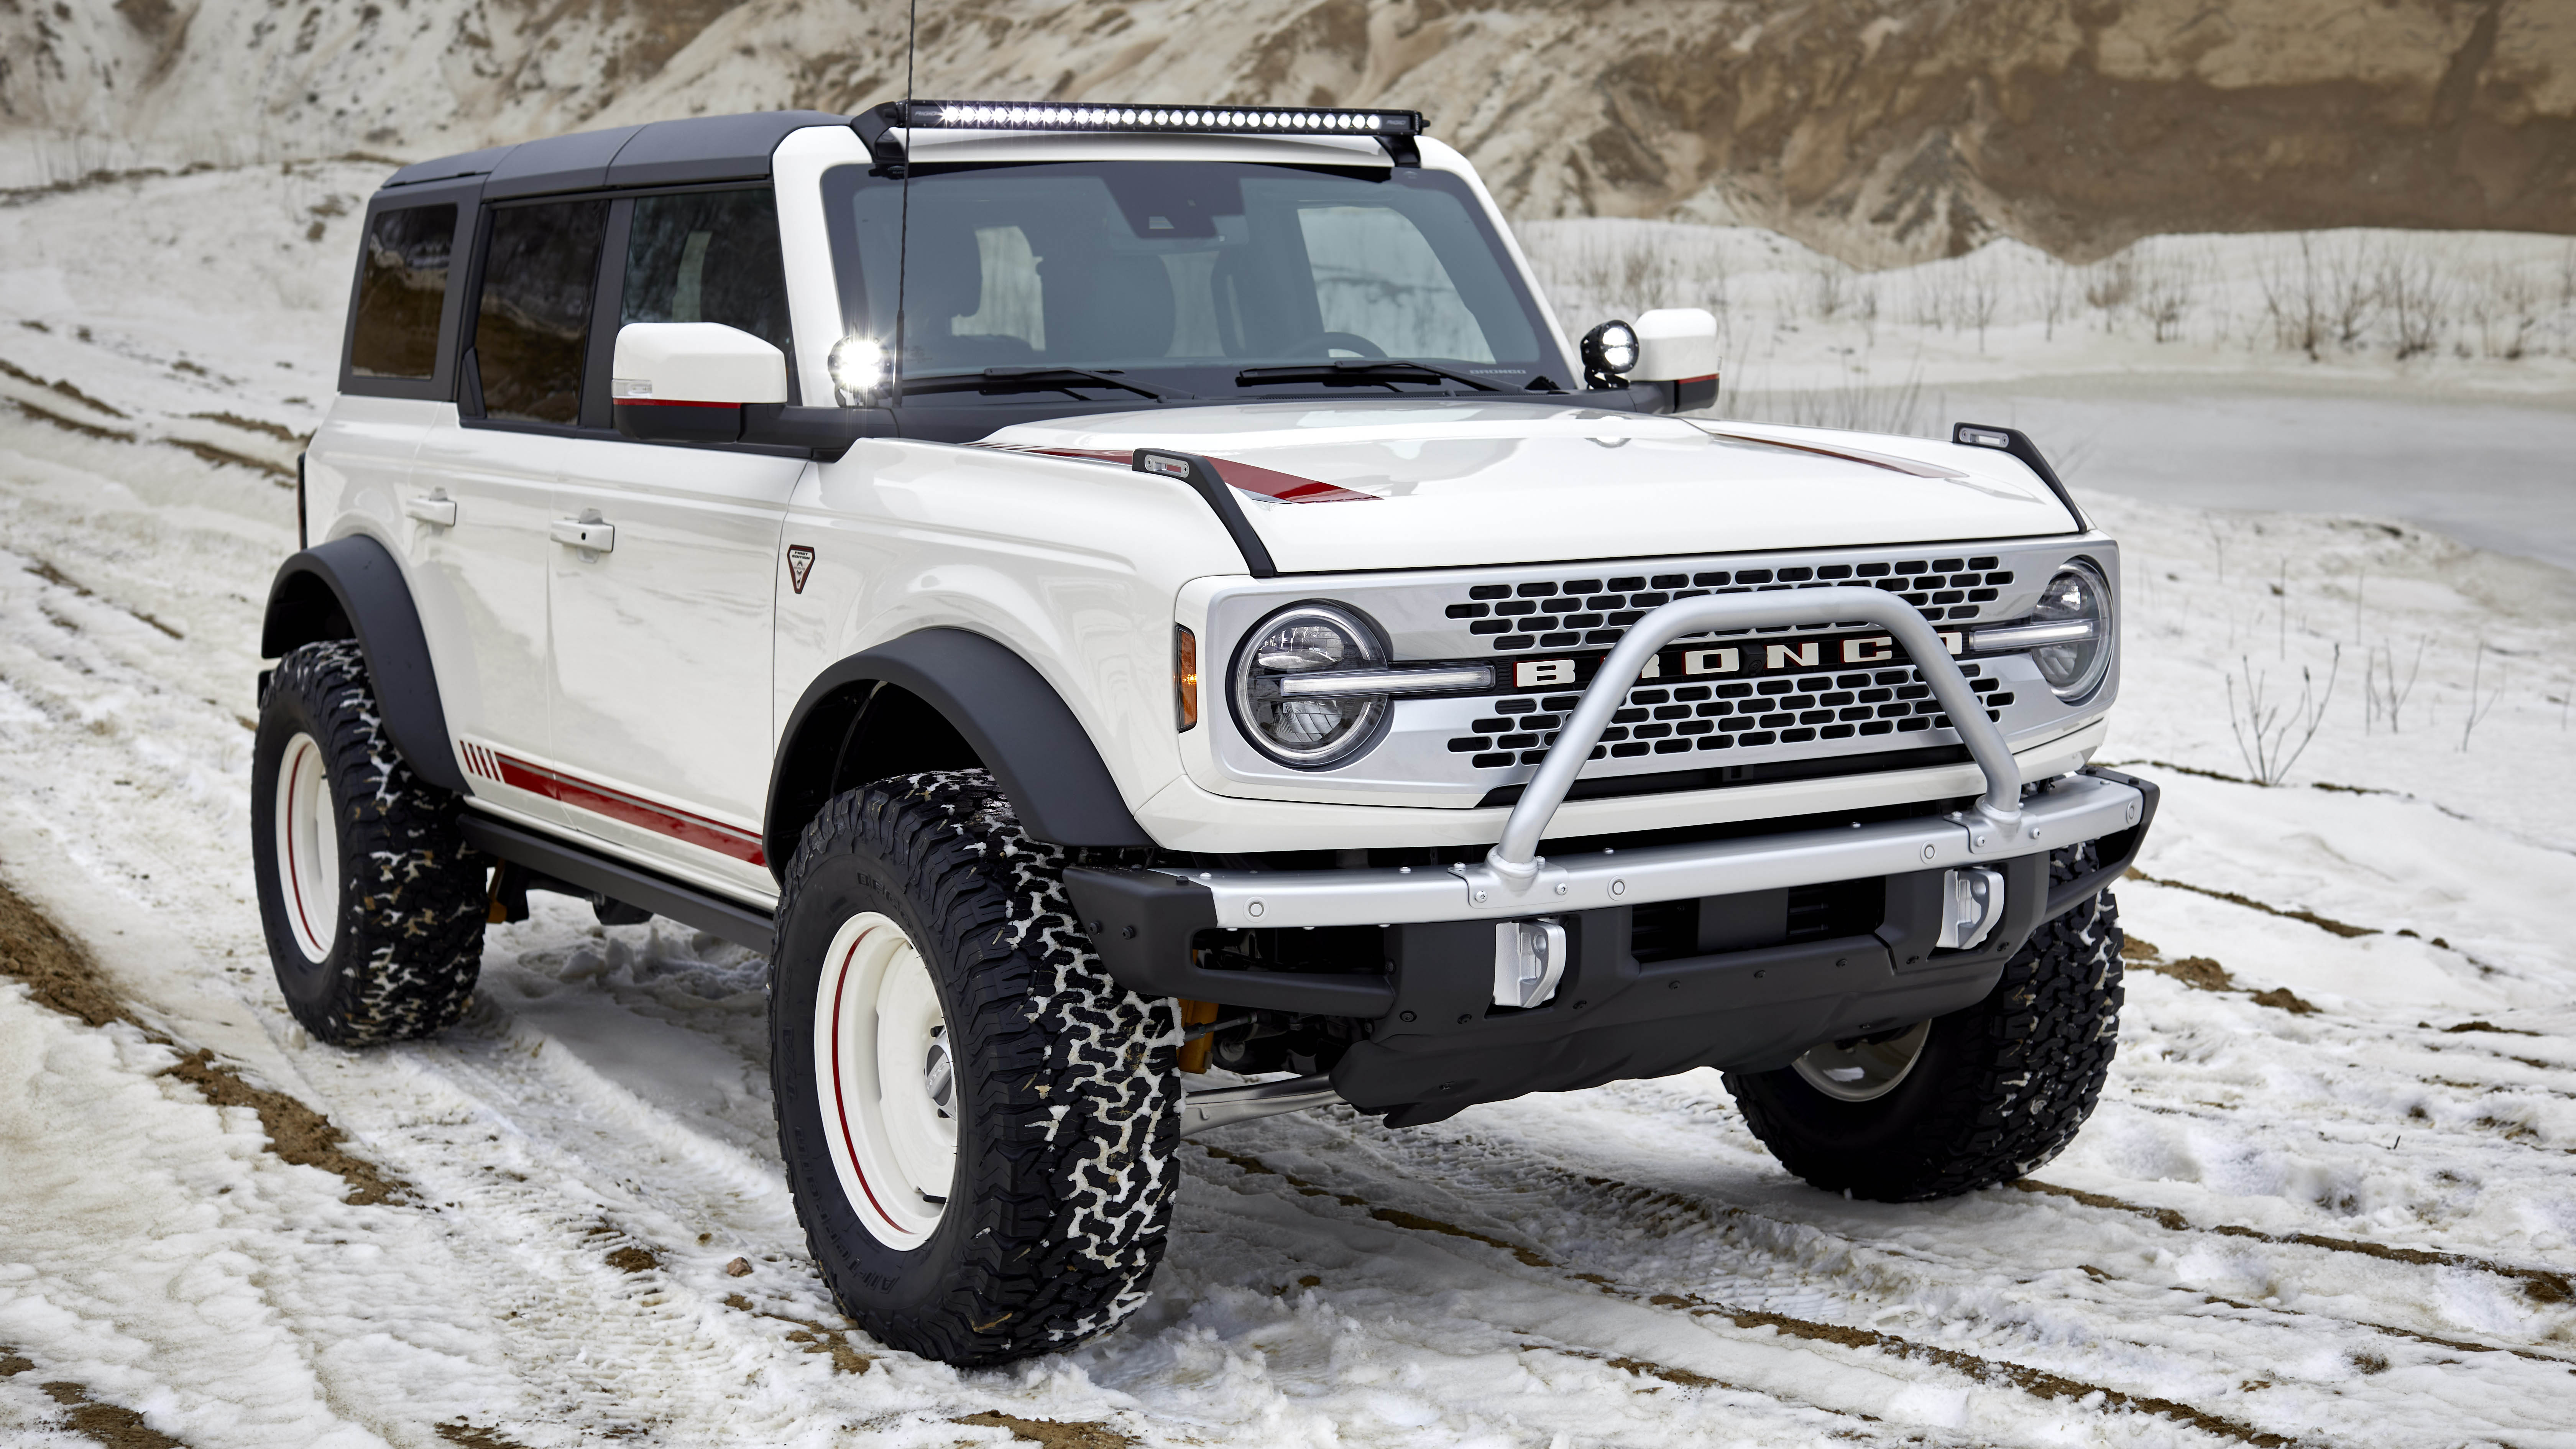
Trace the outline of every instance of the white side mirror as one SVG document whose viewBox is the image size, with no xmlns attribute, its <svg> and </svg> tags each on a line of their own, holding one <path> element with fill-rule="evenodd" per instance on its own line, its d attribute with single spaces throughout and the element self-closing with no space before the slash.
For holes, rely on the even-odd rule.
<svg viewBox="0 0 2576 1449">
<path fill-rule="evenodd" d="M 787 400 L 786 360 L 781 349 L 747 332 L 726 325 L 703 323 L 631 323 L 620 328 L 613 352 L 611 401 L 622 406 L 784 404 Z"/>
<path fill-rule="evenodd" d="M 1709 310 L 1698 308 L 1647 310 L 1632 323 L 1640 347 L 1637 364 L 1628 374 L 1630 381 L 1679 382 L 1714 378 L 1719 371 L 1717 321 Z"/>
</svg>

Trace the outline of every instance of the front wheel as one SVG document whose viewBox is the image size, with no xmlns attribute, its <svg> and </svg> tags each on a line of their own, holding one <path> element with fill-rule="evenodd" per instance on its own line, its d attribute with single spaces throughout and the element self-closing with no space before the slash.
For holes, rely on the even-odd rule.
<svg viewBox="0 0 2576 1449">
<path fill-rule="evenodd" d="M 1996 987 L 1977 1005 L 1893 1032 L 1818 1045 L 1786 1068 L 1724 1078 L 1750 1128 L 1788 1169 L 1821 1189 L 1899 1203 L 1949 1197 L 2018 1178 L 2063 1151 L 2092 1112 L 2113 1058 L 2123 997 L 2120 931 L 2115 898 L 2107 891 L 2042 925 L 2006 965 Z M 2092 866 L 2090 845 L 2052 856 L 2051 883 L 2072 879 Z"/>
<path fill-rule="evenodd" d="M 1142 1304 L 1168 1235 L 1179 1129 L 1178 1019 L 1172 1000 L 1137 996 L 1114 984 L 1080 931 L 1059 880 L 1060 851 L 1021 833 L 1005 799 L 982 770 L 886 779 L 832 800 L 803 833 L 780 903 L 771 995 L 772 1072 L 782 1154 L 814 1259 L 845 1311 L 882 1343 L 962 1366 L 984 1366 L 1070 1346 L 1106 1330 Z"/>
</svg>

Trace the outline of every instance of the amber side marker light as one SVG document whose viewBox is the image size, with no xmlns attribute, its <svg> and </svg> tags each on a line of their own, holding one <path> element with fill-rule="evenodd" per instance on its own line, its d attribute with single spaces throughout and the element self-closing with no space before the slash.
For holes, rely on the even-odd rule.
<svg viewBox="0 0 2576 1449">
<path fill-rule="evenodd" d="M 1200 684 L 1196 642 L 1193 632 L 1182 626 L 1175 626 L 1174 664 L 1178 731 L 1185 732 L 1193 728 L 1198 721 Z"/>
</svg>

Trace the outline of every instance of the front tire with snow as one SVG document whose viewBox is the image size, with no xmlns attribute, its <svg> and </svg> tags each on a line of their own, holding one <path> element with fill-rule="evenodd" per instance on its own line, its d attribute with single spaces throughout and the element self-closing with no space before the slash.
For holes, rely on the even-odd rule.
<svg viewBox="0 0 2576 1449">
<path fill-rule="evenodd" d="M 485 919 L 487 861 L 466 845 L 459 830 L 459 797 L 420 780 L 384 735 L 362 652 L 354 640 L 308 643 L 288 653 L 272 677 L 255 739 L 252 782 L 253 854 L 263 924 L 280 989 L 294 1018 L 318 1040 L 353 1047 L 423 1037 L 462 1017 L 479 974 Z"/>
<path fill-rule="evenodd" d="M 2044 924 L 2007 963 L 1996 986 L 1979 1004 L 1883 1037 L 1820 1045 L 1787 1068 L 1724 1078 L 1748 1125 L 1785 1167 L 1820 1188 L 1884 1202 L 1920 1201 L 1953 1196 L 2016 1179 L 2057 1155 L 2079 1131 L 2096 1104 L 2115 1051 L 2123 996 L 2120 931 L 2114 897 L 2107 891 Z M 2073 879 L 2093 865 L 2090 844 L 2051 856 L 2051 883 Z"/>
<path fill-rule="evenodd" d="M 1060 883 L 1061 851 L 1022 834 L 1005 798 L 980 769 L 886 779 L 832 800 L 803 833 L 779 906 L 771 995 L 772 1074 L 783 1157 L 814 1258 L 845 1311 L 880 1342 L 960 1366 L 985 1366 L 1071 1346 L 1110 1328 L 1142 1303 L 1168 1234 L 1179 1124 L 1176 1004 L 1118 988 L 1081 933 Z"/>
</svg>

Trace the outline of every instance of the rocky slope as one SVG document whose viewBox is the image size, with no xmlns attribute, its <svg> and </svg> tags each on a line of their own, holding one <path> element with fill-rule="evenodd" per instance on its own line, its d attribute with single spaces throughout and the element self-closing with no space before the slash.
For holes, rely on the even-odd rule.
<svg viewBox="0 0 2576 1449">
<path fill-rule="evenodd" d="M 2379 225 L 2576 232 L 2576 9 L 2559 0 L 1464 0 L 1089 0 L 933 0 L 920 8 L 919 94 L 1417 105 L 1478 160 L 1516 214 L 1694 218 L 1767 224 L 1865 265 L 1954 254 L 2009 234 L 2081 260 L 2154 232 Z M 58 181 L 100 166 L 369 153 L 405 158 L 565 129 L 673 114 L 794 105 L 851 108 L 902 93 L 904 6 L 770 0 L 0 0 L 0 135 L 16 135 L 20 181 Z"/>
</svg>

